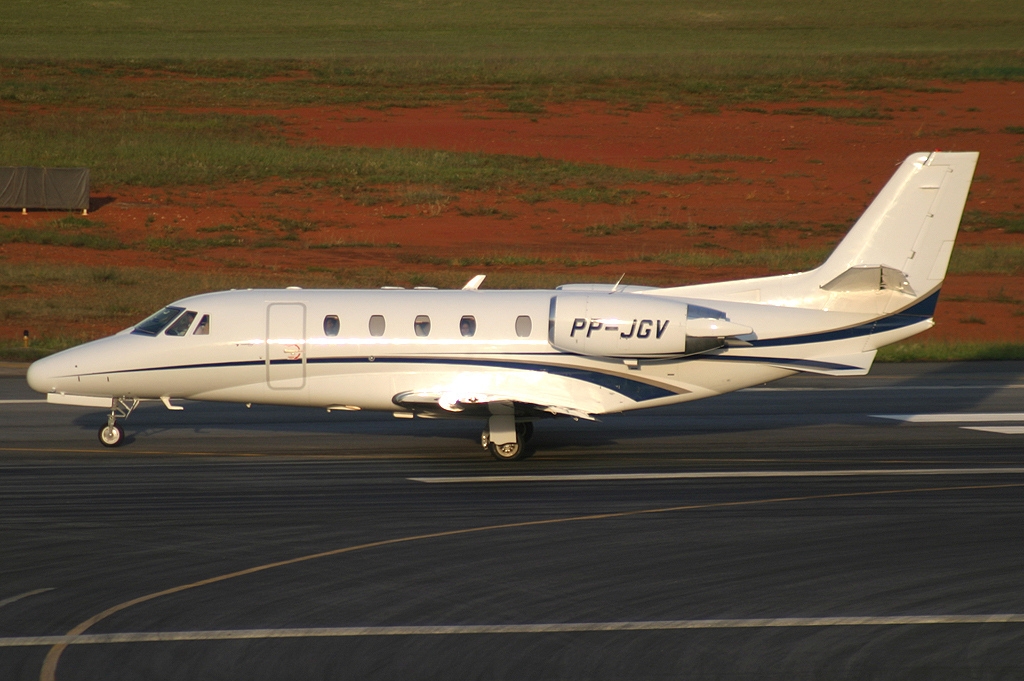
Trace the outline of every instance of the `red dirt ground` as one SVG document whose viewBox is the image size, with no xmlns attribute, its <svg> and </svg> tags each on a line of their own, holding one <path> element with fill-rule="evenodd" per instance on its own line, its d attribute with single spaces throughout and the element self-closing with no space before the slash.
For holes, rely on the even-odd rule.
<svg viewBox="0 0 1024 681">
<path fill-rule="evenodd" d="M 280 117 L 291 139 L 330 145 L 421 148 L 511 154 L 683 173 L 715 171 L 726 183 L 631 186 L 642 192 L 626 205 L 558 201 L 524 202 L 515 186 L 487 192 L 463 192 L 447 203 L 401 205 L 406 187 L 390 187 L 397 200 L 368 207 L 343 199 L 334 190 L 281 181 L 180 189 L 93 187 L 98 208 L 90 214 L 126 243 L 141 243 L 146 237 L 211 238 L 227 235 L 243 237 L 244 245 L 187 253 L 139 248 L 109 251 L 16 244 L 0 245 L 0 263 L 51 262 L 190 269 L 249 266 L 290 271 L 377 267 L 401 273 L 449 269 L 437 260 L 514 254 L 560 261 L 518 268 L 530 272 L 553 270 L 569 281 L 613 281 L 625 271 L 626 282 L 685 283 L 766 274 L 763 268 L 696 269 L 639 261 L 637 255 L 705 249 L 713 253 L 792 247 L 826 247 L 835 243 L 908 153 L 934 149 L 982 152 L 967 210 L 995 214 L 1024 212 L 1024 136 L 1004 129 L 1024 125 L 1024 83 L 939 84 L 925 92 L 899 91 L 859 92 L 820 102 L 746 104 L 716 113 L 702 113 L 680 105 L 653 105 L 638 113 L 601 102 L 553 104 L 542 114 L 509 113 L 490 98 L 422 108 L 317 107 L 231 111 Z M 1024 276 L 954 275 L 947 279 L 931 339 L 1021 341 L 1024 331 Z M 634 221 L 670 222 L 693 227 L 587 236 L 585 227 Z M 957 245 L 1024 245 L 1024 234 L 964 229 Z M 890 119 L 838 118 L 798 110 L 812 107 L 875 109 Z M 58 214 L 0 212 L 0 228 L 44 225 Z M 297 234 L 299 241 L 282 242 L 280 218 L 315 223 L 315 229 Z M 697 153 L 757 157 L 765 160 L 699 162 L 683 158 Z M 517 268 L 494 265 L 458 268 L 465 276 Z M 798 223 L 792 228 L 735 229 L 742 223 Z M 21 329 L 0 323 L 0 337 L 14 337 Z M 311 250 L 308 246 L 330 243 L 338 246 Z"/>
</svg>

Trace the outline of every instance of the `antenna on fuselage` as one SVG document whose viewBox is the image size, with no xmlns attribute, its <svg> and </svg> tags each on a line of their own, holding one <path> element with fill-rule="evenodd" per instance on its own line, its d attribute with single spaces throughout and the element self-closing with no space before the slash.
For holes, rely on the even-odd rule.
<svg viewBox="0 0 1024 681">
<path fill-rule="evenodd" d="M 462 288 L 462 290 L 478 290 L 480 286 L 486 277 L 487 276 L 482 274 L 475 276 L 466 283 Z"/>
<path fill-rule="evenodd" d="M 609 293 L 614 293 L 618 291 L 619 286 L 624 278 L 625 277 L 625 273 L 623 273 L 613 287 L 612 291 Z"/>
</svg>

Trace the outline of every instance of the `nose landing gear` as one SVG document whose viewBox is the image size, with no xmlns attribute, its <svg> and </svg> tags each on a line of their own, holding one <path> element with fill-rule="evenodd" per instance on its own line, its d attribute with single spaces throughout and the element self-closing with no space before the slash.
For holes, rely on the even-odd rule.
<svg viewBox="0 0 1024 681">
<path fill-rule="evenodd" d="M 123 429 L 115 422 L 118 418 L 125 420 L 133 412 L 140 402 L 138 398 L 117 398 L 115 405 L 109 414 L 107 424 L 103 426 L 99 429 L 98 436 L 100 443 L 107 447 L 116 447 L 123 444 L 124 436 Z"/>
</svg>

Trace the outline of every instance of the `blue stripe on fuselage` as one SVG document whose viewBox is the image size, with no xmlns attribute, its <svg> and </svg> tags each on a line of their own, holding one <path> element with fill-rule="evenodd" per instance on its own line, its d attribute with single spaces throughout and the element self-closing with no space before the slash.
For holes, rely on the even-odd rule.
<svg viewBox="0 0 1024 681">
<path fill-rule="evenodd" d="M 606 388 L 638 402 L 673 396 L 680 393 L 660 387 L 610 373 L 604 373 L 587 369 L 545 364 L 537 364 L 525 361 L 514 361 L 483 359 L 443 358 L 387 358 L 375 357 L 373 362 L 378 363 L 383 362 L 397 364 L 409 363 L 414 364 L 476 366 L 542 372 L 583 381 Z M 307 360 L 307 364 L 352 363 L 362 363 L 372 361 L 367 358 L 312 358 Z"/>
<path fill-rule="evenodd" d="M 307 364 L 356 364 L 387 363 L 392 364 L 477 366 L 542 372 L 586 382 L 606 388 L 638 402 L 674 396 L 685 390 L 675 392 L 662 387 L 612 374 L 581 368 L 544 364 L 537 364 L 526 361 L 511 361 L 490 359 L 399 357 L 328 357 L 306 359 Z M 121 374 L 158 371 L 255 366 L 265 366 L 265 360 L 249 360 L 251 361 L 224 362 L 163 366 L 105 372 L 96 372 L 96 374 Z M 297 360 L 271 360 L 272 365 L 293 365 Z M 551 353 L 556 357 L 562 353 Z"/>
</svg>

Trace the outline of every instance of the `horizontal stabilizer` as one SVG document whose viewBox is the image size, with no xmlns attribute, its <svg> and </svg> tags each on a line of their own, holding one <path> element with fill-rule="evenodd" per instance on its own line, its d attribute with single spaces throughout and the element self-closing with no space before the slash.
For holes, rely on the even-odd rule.
<svg viewBox="0 0 1024 681">
<path fill-rule="evenodd" d="M 909 282 L 907 275 L 895 268 L 882 265 L 862 265 L 852 267 L 820 287 L 826 291 L 847 292 L 892 290 L 912 296 L 916 295 Z"/>
<path fill-rule="evenodd" d="M 765 360 L 780 367 L 807 373 L 834 376 L 858 376 L 868 374 L 870 368 L 876 355 L 876 349 L 847 355 L 818 357 L 796 360 L 785 359 L 774 362 Z"/>
</svg>

